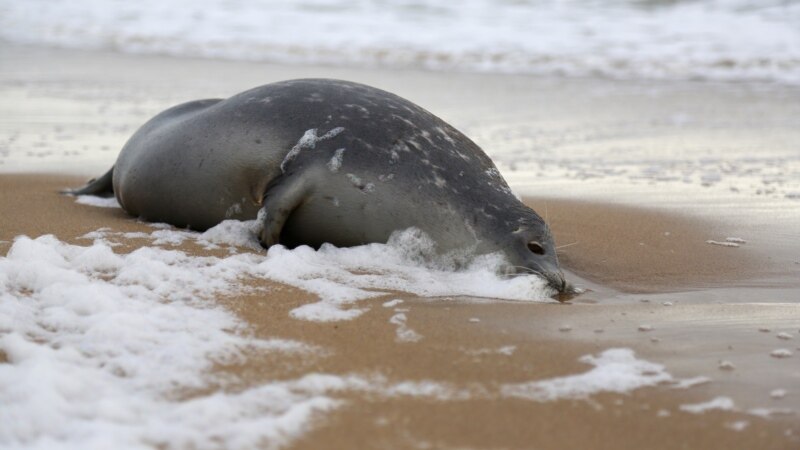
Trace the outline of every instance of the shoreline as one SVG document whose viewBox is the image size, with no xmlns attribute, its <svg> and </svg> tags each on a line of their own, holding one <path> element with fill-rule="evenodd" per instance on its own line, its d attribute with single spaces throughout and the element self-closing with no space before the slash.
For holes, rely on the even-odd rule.
<svg viewBox="0 0 800 450">
<path fill-rule="evenodd" d="M 757 287 L 765 283 L 790 290 L 800 287 L 794 276 L 800 273 L 800 268 L 792 268 L 793 248 L 747 246 L 746 242 L 738 247 L 715 245 L 708 242 L 712 237 L 731 235 L 730 230 L 739 226 L 719 219 L 715 221 L 660 209 L 556 198 L 525 198 L 524 203 L 538 211 L 546 211 L 547 219 L 556 239 L 560 260 L 569 274 L 580 284 L 599 291 L 604 296 L 661 294 L 713 289 Z M 75 175 L 22 173 L 16 174 L 0 174 L 0 185 L 5 191 L 6 210 L 23 210 L 30 207 L 26 202 L 43 201 L 58 215 L 72 214 L 68 203 L 54 202 L 50 196 L 72 198 L 58 193 L 60 189 L 81 185 L 86 179 Z M 12 236 L 30 233 L 34 236 L 46 234 L 53 226 L 36 214 L 27 221 L 17 216 L 6 216 L 0 224 L 5 235 L 3 246 L 7 246 Z M 118 208 L 98 208 L 89 206 L 94 226 L 100 227 L 98 221 L 111 211 L 114 218 L 132 218 Z M 61 238 L 71 238 L 94 230 L 84 226 L 84 233 L 77 232 L 79 220 Z M 29 199 L 23 189 L 33 189 L 37 196 Z M 52 192 L 41 191 L 43 184 L 52 188 Z M 779 295 L 773 301 L 792 301 Z M 147 230 L 137 225 L 136 231 Z"/>
</svg>

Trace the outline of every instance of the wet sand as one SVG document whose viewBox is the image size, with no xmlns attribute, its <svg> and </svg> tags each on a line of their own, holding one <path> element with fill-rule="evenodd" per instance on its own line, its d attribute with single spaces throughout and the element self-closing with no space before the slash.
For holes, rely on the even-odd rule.
<svg viewBox="0 0 800 450">
<path fill-rule="evenodd" d="M 294 443 L 294 448 L 797 448 L 800 443 L 800 372 L 797 361 L 800 344 L 800 273 L 797 205 L 783 202 L 782 190 L 771 197 L 730 197 L 712 189 L 688 195 L 669 184 L 618 186 L 577 182 L 584 174 L 565 170 L 565 177 L 538 178 L 506 167 L 513 184 L 541 194 L 525 200 L 550 222 L 568 278 L 588 290 L 567 304 L 534 304 L 466 298 L 422 298 L 398 292 L 366 301 L 370 311 L 351 321 L 318 324 L 289 318 L 290 309 L 316 300 L 313 295 L 279 283 L 261 283 L 268 293 L 223 297 L 217 300 L 245 320 L 255 336 L 290 338 L 325 348 L 327 357 L 267 356 L 216 368 L 231 375 L 233 390 L 312 373 L 378 373 L 392 380 L 433 380 L 463 387 L 481 386 L 490 392 L 470 399 L 388 398 L 362 392 L 340 391 L 344 407 L 319 416 L 312 430 Z M 522 119 L 579 128 L 593 121 L 609 120 L 604 131 L 635 132 L 635 145 L 658 147 L 656 133 L 639 122 L 618 120 L 629 109 L 647 116 L 663 105 L 645 101 L 653 91 L 673 91 L 670 103 L 702 94 L 703 88 L 635 86 L 616 95 L 611 82 L 586 80 L 567 82 L 511 77 L 501 80 L 489 77 L 277 66 L 6 47 L 1 49 L 0 106 L 0 242 L 0 254 L 6 254 L 15 236 L 52 234 L 69 243 L 90 245 L 81 235 L 107 226 L 115 231 L 153 231 L 120 210 L 81 205 L 55 192 L 106 170 L 129 134 L 153 113 L 189 98 L 224 96 L 252 86 L 284 78 L 321 75 L 356 79 L 393 90 L 439 113 L 483 143 L 496 141 L 491 123 L 524 123 Z M 615 347 L 633 348 L 639 358 L 662 364 L 677 378 L 704 376 L 712 381 L 686 389 L 663 386 L 639 389 L 630 394 L 598 394 L 587 399 L 540 402 L 502 398 L 495 391 L 502 384 L 578 374 L 591 368 L 577 358 Z M 719 130 L 688 125 L 671 136 L 688 135 L 686 147 L 707 141 L 732 148 L 765 139 L 775 148 L 790 149 L 797 131 L 789 120 L 743 127 L 726 140 Z M 727 109 L 752 122 L 753 104 L 763 117 L 788 116 L 795 106 L 774 101 L 782 92 L 727 94 L 723 93 L 690 103 L 711 116 Z M 409 326 L 424 337 L 418 343 L 397 342 L 391 318 L 397 311 L 381 303 L 400 297 Z M 680 405 L 702 403 L 719 396 L 731 397 L 738 410 L 689 414 Z M 747 243 L 735 249 L 705 243 L 732 236 L 746 238 Z M 752 413 L 754 408 L 788 409 L 767 419 Z M 780 360 L 769 355 L 775 348 L 792 348 L 794 356 Z M 129 252 L 149 242 L 129 239 L 117 252 Z M 177 247 L 192 254 L 215 253 L 190 244 Z M 587 92 L 605 93 L 586 107 Z M 545 106 L 532 107 L 526 97 L 540 97 Z M 787 389 L 785 398 L 770 398 L 774 389 Z M 780 331 L 792 335 L 792 340 L 778 340 Z M 515 345 L 510 355 L 497 350 Z M 726 360 L 734 370 L 718 368 Z M 548 138 L 571 138 L 569 133 Z"/>
<path fill-rule="evenodd" d="M 613 347 L 632 347 L 640 358 L 663 363 L 675 377 L 709 376 L 713 381 L 683 390 L 665 386 L 640 389 L 631 394 L 599 394 L 585 400 L 538 402 L 489 396 L 462 400 L 388 399 L 357 392 L 341 392 L 347 406 L 319 418 L 314 430 L 297 441 L 294 448 L 411 447 L 458 448 L 676 448 L 796 448 L 800 434 L 796 413 L 777 415 L 768 420 L 743 412 L 712 411 L 698 415 L 680 411 L 680 405 L 701 403 L 720 395 L 732 396 L 741 410 L 759 407 L 798 409 L 796 361 L 770 358 L 769 352 L 782 344 L 774 337 L 777 331 L 797 332 L 800 305 L 778 302 L 771 304 L 724 304 L 691 302 L 677 286 L 689 279 L 699 284 L 741 282 L 741 273 L 758 274 L 758 253 L 734 264 L 719 264 L 737 249 L 720 248 L 703 256 L 714 269 L 692 278 L 693 269 L 659 280 L 663 289 L 637 283 L 659 268 L 645 258 L 634 265 L 623 262 L 635 258 L 640 246 L 618 246 L 612 255 L 598 245 L 608 238 L 604 226 L 580 231 L 588 250 L 563 257 L 567 269 L 588 278 L 586 285 L 606 286 L 575 298 L 572 304 L 531 304 L 463 298 L 425 299 L 397 292 L 368 301 L 370 311 L 355 320 L 323 324 L 289 319 L 290 309 L 315 300 L 313 296 L 290 286 L 268 283 L 269 295 L 253 294 L 217 299 L 249 323 L 256 336 L 294 339 L 327 349 L 327 357 L 308 360 L 301 357 L 264 357 L 217 368 L 234 376 L 236 389 L 310 373 L 380 373 L 394 380 L 434 380 L 460 386 L 489 386 L 582 373 L 588 369 L 577 358 Z M 7 212 L 0 220 L 0 251 L 5 253 L 15 236 L 51 233 L 68 242 L 90 244 L 79 236 L 105 226 L 117 231 L 149 231 L 149 227 L 119 210 L 81 205 L 55 191 L 84 181 L 77 176 L 0 175 L 0 210 Z M 547 199 L 550 218 L 556 237 L 575 233 L 575 225 L 560 214 L 565 211 L 580 224 L 603 207 L 606 225 L 642 240 L 651 234 L 641 230 L 660 230 L 665 218 L 680 235 L 703 237 L 706 223 L 629 208 Z M 409 326 L 425 337 L 416 344 L 395 341 L 395 326 L 388 322 L 395 309 L 382 307 L 383 301 L 402 298 Z M 791 392 L 785 399 L 770 399 L 769 391 L 783 387 Z M 737 366 L 732 372 L 717 369 L 718 360 L 729 359 Z M 185 243 L 180 249 L 196 254 L 209 253 Z M 115 251 L 127 252 L 143 244 L 132 241 Z M 517 347 L 511 356 L 495 350 L 509 345 Z M 731 429 L 743 420 L 748 424 L 743 432 Z M 638 331 L 644 323 L 653 329 Z M 686 244 L 674 250 L 688 251 Z"/>
<path fill-rule="evenodd" d="M 703 222 L 686 215 L 650 208 L 563 199 L 528 199 L 527 203 L 547 218 L 559 247 L 558 251 L 561 262 L 577 274 L 603 285 L 629 292 L 656 292 L 704 287 L 718 287 L 732 283 L 744 283 L 749 279 L 763 277 L 772 272 L 782 270 L 764 251 L 758 252 L 747 246 L 733 248 L 706 243 L 716 236 L 735 236 L 734 227 L 723 223 Z"/>
</svg>

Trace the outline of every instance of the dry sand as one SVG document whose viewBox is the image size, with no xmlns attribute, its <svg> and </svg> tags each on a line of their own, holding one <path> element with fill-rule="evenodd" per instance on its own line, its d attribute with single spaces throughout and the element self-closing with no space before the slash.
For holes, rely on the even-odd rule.
<svg viewBox="0 0 800 450">
<path fill-rule="evenodd" d="M 342 393 L 347 406 L 319 419 L 314 430 L 295 443 L 296 448 L 794 448 L 800 447 L 800 372 L 796 356 L 781 360 L 769 357 L 770 350 L 786 345 L 775 338 L 779 330 L 793 333 L 789 348 L 798 348 L 800 324 L 800 264 L 795 263 L 800 242 L 792 229 L 798 214 L 785 214 L 765 200 L 731 206 L 714 200 L 680 197 L 645 207 L 640 202 L 612 203 L 581 194 L 568 199 L 542 184 L 550 196 L 526 200 L 550 222 L 569 278 L 588 290 L 567 304 L 530 304 L 462 298 L 428 299 L 397 293 L 368 301 L 370 311 L 354 320 L 329 325 L 289 319 L 288 311 L 315 298 L 290 286 L 269 283 L 270 296 L 252 294 L 217 300 L 248 322 L 257 336 L 292 338 L 329 349 L 329 357 L 311 360 L 271 357 L 218 368 L 233 375 L 241 387 L 311 373 L 380 373 L 397 380 L 433 380 L 487 386 L 580 373 L 588 369 L 577 358 L 613 347 L 633 348 L 640 358 L 663 364 L 676 377 L 707 376 L 714 381 L 687 389 L 645 388 L 628 395 L 604 394 L 587 399 L 541 403 L 490 397 L 456 401 L 378 398 L 366 394 Z M 320 75 L 356 79 L 397 91 L 466 128 L 490 115 L 494 122 L 509 120 L 530 109 L 529 121 L 567 123 L 576 128 L 605 116 L 660 107 L 645 102 L 650 87 L 633 88 L 609 101 L 606 95 L 587 107 L 587 93 L 608 90 L 613 83 L 580 80 L 572 82 L 532 80 L 524 77 L 494 78 L 275 66 L 7 47 L 0 50 L 4 63 L 0 69 L 0 171 L 60 173 L 56 175 L 0 174 L 0 254 L 5 254 L 16 236 L 52 234 L 70 243 L 90 244 L 79 236 L 106 226 L 115 231 L 152 231 L 120 210 L 84 206 L 56 193 L 62 187 L 80 185 L 87 178 L 64 174 L 98 175 L 112 163 L 119 147 L 141 122 L 168 105 L 199 96 L 221 96 L 276 79 Z M 755 93 L 694 100 L 698 113 L 728 109 L 745 118 L 753 112 L 739 105 L 748 101 L 779 117 L 787 107 L 771 101 L 781 93 Z M 409 326 L 425 337 L 417 343 L 396 343 L 394 326 L 387 322 L 395 310 L 380 305 L 392 298 L 403 298 Z M 734 140 L 753 143 L 769 135 L 772 145 L 796 141 L 794 128 L 769 125 L 756 130 L 738 129 Z M 739 412 L 713 411 L 698 415 L 681 412 L 680 405 L 707 401 L 721 395 L 735 399 Z M 706 244 L 707 240 L 742 235 L 744 229 L 749 244 L 734 249 Z M 729 144 L 733 141 L 688 126 L 688 145 L 705 140 Z M 746 412 L 757 407 L 791 408 L 794 412 L 765 419 Z M 703 94 L 702 88 L 674 89 L 682 100 Z M 777 387 L 790 390 L 785 399 L 773 400 L 768 393 Z M 541 98 L 546 104 L 536 109 L 516 97 Z M 132 240 L 114 251 L 127 252 L 147 242 Z M 484 351 L 512 345 L 517 347 L 512 355 Z M 733 372 L 717 369 L 721 359 L 735 363 Z M 186 244 L 180 248 L 197 255 L 208 251 Z M 640 136 L 636 145 L 652 145 L 652 141 Z M 732 429 L 744 420 L 748 425 L 742 431 Z M 452 96 L 453 84 L 465 97 Z M 496 88 L 481 89 L 486 81 Z"/>
</svg>

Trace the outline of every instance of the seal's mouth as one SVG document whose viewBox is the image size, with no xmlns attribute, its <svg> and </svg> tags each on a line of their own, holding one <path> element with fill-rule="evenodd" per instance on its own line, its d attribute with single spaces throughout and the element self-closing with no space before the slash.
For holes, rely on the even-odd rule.
<svg viewBox="0 0 800 450">
<path fill-rule="evenodd" d="M 559 271 L 557 272 L 538 272 L 537 274 L 547 280 L 548 284 L 552 287 L 559 292 L 564 292 L 567 287 L 567 283 L 562 273 Z"/>
</svg>

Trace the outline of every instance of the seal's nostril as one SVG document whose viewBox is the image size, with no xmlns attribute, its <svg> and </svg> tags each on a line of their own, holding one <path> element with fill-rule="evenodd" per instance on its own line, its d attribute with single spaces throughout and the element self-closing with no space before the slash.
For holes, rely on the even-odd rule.
<svg viewBox="0 0 800 450">
<path fill-rule="evenodd" d="M 542 255 L 546 252 L 540 243 L 535 241 L 532 241 L 527 244 L 528 249 L 533 253 L 538 255 Z"/>
</svg>

